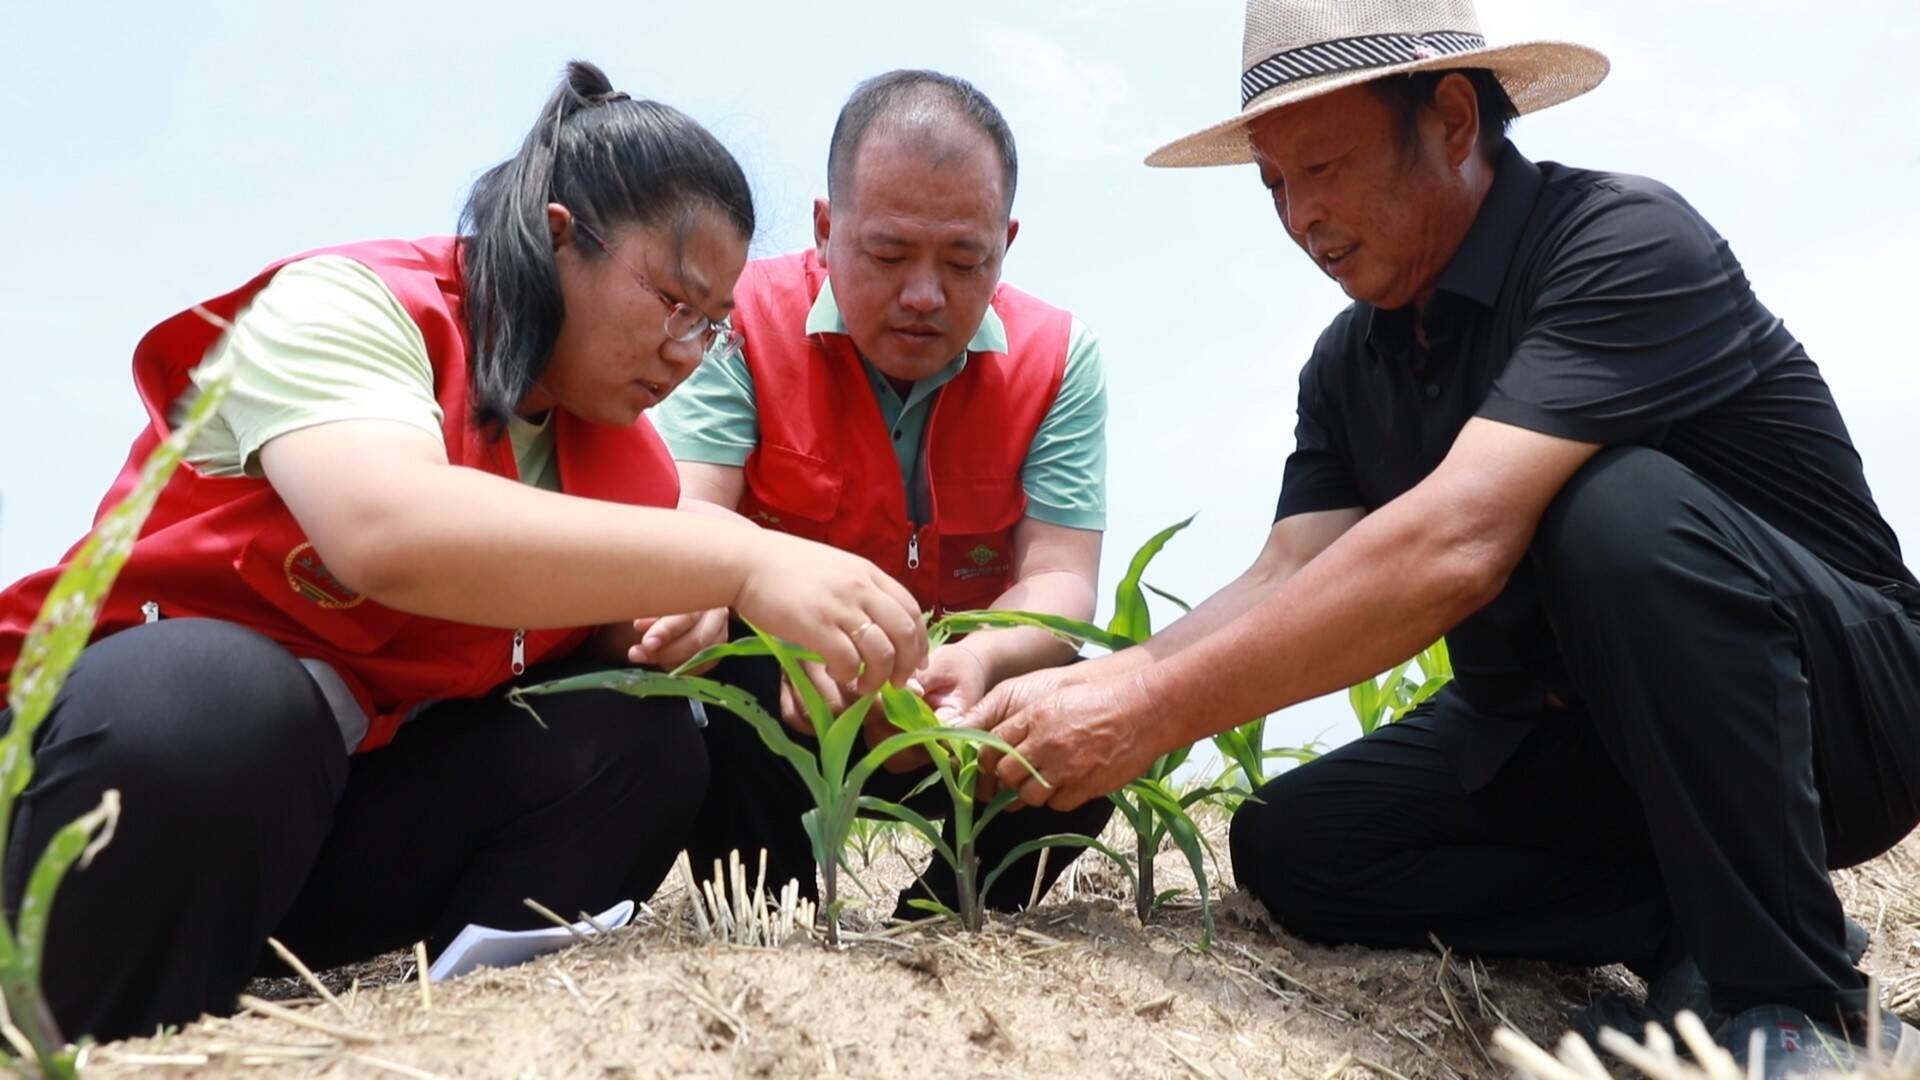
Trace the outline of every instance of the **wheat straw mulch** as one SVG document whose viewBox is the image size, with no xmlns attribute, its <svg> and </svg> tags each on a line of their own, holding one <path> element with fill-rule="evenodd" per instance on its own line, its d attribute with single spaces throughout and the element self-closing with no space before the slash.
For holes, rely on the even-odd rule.
<svg viewBox="0 0 1920 1080">
<path fill-rule="evenodd" d="M 1525 962 L 1471 960 L 1446 954 L 1318 947 L 1285 935 L 1238 893 L 1223 898 L 1216 948 L 1200 954 L 1198 911 L 1182 906 L 1142 930 L 1114 873 L 1090 858 L 1078 863 L 1053 900 L 971 938 L 937 925 L 886 929 L 861 910 L 849 915 L 853 943 L 837 954 L 805 941 L 770 950 L 695 940 L 682 888 L 664 891 L 637 926 L 515 969 L 482 972 L 433 987 L 425 1001 L 408 956 L 323 975 L 337 1001 L 324 1001 L 297 982 L 256 985 L 256 994 L 282 996 L 232 1018 L 207 1018 L 175 1034 L 93 1048 L 87 1076 L 230 1076 L 264 1072 L 292 1076 L 545 1077 L 1033 1075 L 1458 1079 L 1506 1074 L 1488 1055 L 1492 1032 L 1504 1022 L 1546 1046 L 1562 1033 L 1564 1016 L 1596 992 L 1634 987 L 1619 969 L 1584 972 Z M 1853 914 L 1876 933 L 1867 961 L 1895 1007 L 1920 1020 L 1920 839 L 1835 879 Z M 877 890 L 868 908 L 882 911 L 919 852 L 894 850 L 887 840 L 861 876 Z M 1166 886 L 1192 885 L 1180 856 L 1163 853 L 1156 868 Z"/>
</svg>

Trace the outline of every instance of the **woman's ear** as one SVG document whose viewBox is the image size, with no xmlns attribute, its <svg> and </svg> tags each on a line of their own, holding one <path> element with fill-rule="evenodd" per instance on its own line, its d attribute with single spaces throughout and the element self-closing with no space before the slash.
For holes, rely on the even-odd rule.
<svg viewBox="0 0 1920 1080">
<path fill-rule="evenodd" d="M 553 250 L 557 251 L 572 240 L 572 213 L 565 205 L 557 203 L 547 203 L 546 213 Z"/>
</svg>

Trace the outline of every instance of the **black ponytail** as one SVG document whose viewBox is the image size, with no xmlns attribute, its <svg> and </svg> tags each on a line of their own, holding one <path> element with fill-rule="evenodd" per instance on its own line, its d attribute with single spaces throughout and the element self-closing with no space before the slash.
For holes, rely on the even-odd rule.
<svg viewBox="0 0 1920 1080">
<path fill-rule="evenodd" d="M 599 66 L 573 60 L 515 156 L 486 171 L 475 184 L 461 215 L 469 373 L 474 418 L 497 438 L 509 416 L 544 373 L 565 314 L 545 208 L 556 201 L 603 236 L 623 226 L 653 227 L 671 223 L 679 237 L 699 210 L 718 211 L 749 239 L 755 224 L 750 189 L 736 160 L 706 129 L 674 107 L 616 92 Z M 583 256 L 598 257 L 597 247 L 581 245 Z"/>
</svg>

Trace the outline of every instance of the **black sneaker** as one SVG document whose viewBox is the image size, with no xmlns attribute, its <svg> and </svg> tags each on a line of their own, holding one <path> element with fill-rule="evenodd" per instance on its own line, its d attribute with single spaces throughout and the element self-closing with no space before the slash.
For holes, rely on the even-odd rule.
<svg viewBox="0 0 1920 1080">
<path fill-rule="evenodd" d="M 1901 1021 L 1898 1017 L 1883 1008 L 1877 1047 L 1866 1047 L 1870 1032 L 1863 1030 L 1844 1030 L 1836 1023 L 1816 1021 L 1800 1010 L 1781 1005 L 1764 1005 L 1745 1010 L 1724 1024 L 1715 1039 L 1728 1049 L 1748 1075 L 1773 1080 L 1829 1074 L 1850 1074 L 1863 1064 L 1890 1066 L 1895 1073 L 1907 1073 L 1920 1063 L 1920 1030 Z M 1747 1067 L 1755 1052 L 1761 1055 L 1761 1067 L 1756 1073 Z"/>
<path fill-rule="evenodd" d="M 1572 1029 L 1596 1046 L 1599 1031 L 1608 1027 L 1639 1039 L 1648 1023 L 1658 1023 L 1679 1041 L 1672 1021 L 1681 1011 L 1692 1011 L 1712 1026 L 1716 1023 L 1711 1010 L 1709 987 L 1690 957 L 1683 955 L 1678 962 L 1648 981 L 1648 992 L 1644 1002 L 1617 995 L 1604 995 L 1576 1012 L 1569 1022 Z M 1871 936 L 1865 927 L 1849 918 L 1845 920 L 1846 949 L 1851 963 L 1858 964 L 1871 944 Z"/>
</svg>

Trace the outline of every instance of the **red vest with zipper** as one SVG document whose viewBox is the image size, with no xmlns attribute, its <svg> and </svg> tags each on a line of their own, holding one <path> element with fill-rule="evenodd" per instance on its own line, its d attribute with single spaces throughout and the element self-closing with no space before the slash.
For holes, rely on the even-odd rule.
<svg viewBox="0 0 1920 1080">
<path fill-rule="evenodd" d="M 516 632 L 405 614 L 358 595 L 331 575 L 274 489 L 263 478 L 206 476 L 183 463 L 164 488 L 104 606 L 93 635 L 96 639 L 147 620 L 143 607 L 165 617 L 213 617 L 251 627 L 300 657 L 325 661 L 339 673 L 372 721 L 359 751 L 385 745 L 411 709 L 429 700 L 481 696 L 513 675 L 517 654 L 527 665 L 565 653 L 585 641 L 589 629 L 529 630 L 516 650 Z M 489 441 L 471 420 L 459 257 L 453 236 L 412 241 L 386 240 L 323 249 L 273 264 L 243 286 L 203 306 L 231 321 L 285 263 L 315 255 L 341 255 L 363 263 L 384 281 L 419 328 L 432 364 L 449 462 L 516 480 L 518 475 L 509 438 Z M 678 477 L 664 445 L 644 417 L 625 428 L 591 424 L 556 409 L 554 439 L 563 490 L 572 495 L 667 508 L 678 503 Z M 133 489 L 145 458 L 170 432 L 167 412 L 221 332 L 189 309 L 159 324 L 142 339 L 134 354 L 134 379 L 150 419 L 99 511 L 102 515 Z M 0 595 L 0 690 L 10 676 L 26 633 L 62 566 L 25 577 Z"/>
<path fill-rule="evenodd" d="M 928 479 L 928 522 L 912 522 L 890 434 L 852 340 L 842 333 L 805 334 L 803 328 L 827 276 L 816 252 L 750 262 L 736 285 L 733 324 L 742 334 L 758 412 L 759 442 L 745 463 L 746 485 L 739 510 L 753 521 L 866 557 L 907 587 L 926 610 L 951 611 L 986 608 L 1013 583 L 1013 532 L 1028 504 L 1020 476 L 1033 439 L 1062 385 L 1071 326 L 1070 314 L 1003 284 L 990 301 L 1006 327 L 1007 352 L 971 352 L 962 371 L 938 391 L 925 429 L 922 462 Z"/>
</svg>

